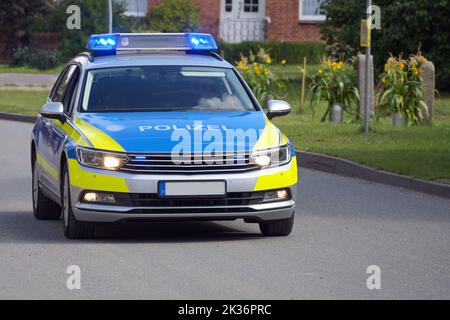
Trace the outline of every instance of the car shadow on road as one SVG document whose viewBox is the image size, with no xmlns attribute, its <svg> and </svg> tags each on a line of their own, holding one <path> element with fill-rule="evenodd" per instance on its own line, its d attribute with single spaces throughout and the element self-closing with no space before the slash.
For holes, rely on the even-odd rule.
<svg viewBox="0 0 450 320">
<path fill-rule="evenodd" d="M 230 241 L 260 239 L 261 235 L 256 228 L 247 226 L 242 223 L 242 228 L 239 229 L 222 223 L 198 221 L 200 222 L 143 222 L 107 224 L 99 224 L 96 229 L 96 233 L 94 239 L 72 241 L 75 243 L 79 241 L 99 243 L 124 242 L 172 243 Z M 42 243 L 71 242 L 64 237 L 62 227 L 62 221 L 39 221 L 34 218 L 32 212 L 21 211 L 19 212 L 10 211 L 8 212 L 0 212 L 0 243 L 10 242 L 17 243 Z"/>
</svg>

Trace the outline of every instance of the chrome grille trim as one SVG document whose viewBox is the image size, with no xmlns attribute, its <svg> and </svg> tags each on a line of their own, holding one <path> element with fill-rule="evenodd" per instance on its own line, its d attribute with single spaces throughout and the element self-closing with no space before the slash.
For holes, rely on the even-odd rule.
<svg viewBox="0 0 450 320">
<path fill-rule="evenodd" d="M 129 159 L 120 169 L 120 171 L 138 173 L 190 174 L 224 173 L 231 172 L 243 172 L 260 169 L 257 165 L 250 163 L 250 152 L 225 152 L 221 153 L 209 153 L 205 154 L 193 153 L 187 155 L 182 154 L 174 159 L 178 162 L 182 162 L 179 164 L 175 163 L 171 153 L 132 153 L 128 154 Z"/>
</svg>

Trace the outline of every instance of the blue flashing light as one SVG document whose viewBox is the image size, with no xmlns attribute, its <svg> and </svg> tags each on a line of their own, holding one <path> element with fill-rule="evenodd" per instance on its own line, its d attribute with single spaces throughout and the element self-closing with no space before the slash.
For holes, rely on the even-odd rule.
<svg viewBox="0 0 450 320">
<path fill-rule="evenodd" d="M 188 33 L 187 36 L 188 42 L 192 50 L 213 51 L 217 50 L 218 49 L 215 41 L 212 35 L 208 34 L 192 34 Z"/>
<path fill-rule="evenodd" d="M 218 47 L 212 35 L 208 34 L 194 33 L 160 33 L 156 34 L 104 34 L 90 35 L 86 49 L 103 54 L 114 54 L 119 51 L 160 51 L 162 50 L 173 51 L 210 52 L 217 51 Z"/>
<path fill-rule="evenodd" d="M 101 35 L 91 35 L 88 41 L 87 47 L 86 48 L 93 51 L 116 51 L 119 35 L 117 34 L 103 34 Z"/>
</svg>

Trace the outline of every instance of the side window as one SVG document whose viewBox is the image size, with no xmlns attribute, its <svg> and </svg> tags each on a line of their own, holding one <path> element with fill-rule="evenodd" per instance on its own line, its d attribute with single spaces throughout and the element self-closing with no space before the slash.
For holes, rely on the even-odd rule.
<svg viewBox="0 0 450 320">
<path fill-rule="evenodd" d="M 74 73 L 78 66 L 72 65 L 70 66 L 69 66 L 65 73 L 60 80 L 58 84 L 53 93 L 52 100 L 54 102 L 64 102 L 64 98 L 72 77 Z"/>
<path fill-rule="evenodd" d="M 70 115 L 72 111 L 74 104 L 76 95 L 77 87 L 79 81 L 80 73 L 80 68 L 76 66 L 72 76 L 65 94 L 64 101 L 63 99 L 64 110 L 67 115 Z"/>
</svg>

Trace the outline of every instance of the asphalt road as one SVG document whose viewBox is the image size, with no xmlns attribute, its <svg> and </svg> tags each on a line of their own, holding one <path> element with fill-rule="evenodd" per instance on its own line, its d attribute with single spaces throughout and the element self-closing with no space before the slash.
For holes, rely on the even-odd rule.
<svg viewBox="0 0 450 320">
<path fill-rule="evenodd" d="M 31 211 L 31 181 L 29 165 L 29 140 L 31 125 L 14 122 L 0 121 L 0 266 L 0 298 L 7 299 L 25 298 L 42 299 L 48 298 L 65 299 L 93 298 L 180 299 L 352 299 L 450 298 L 450 201 L 436 197 L 392 187 L 301 169 L 301 184 L 295 228 L 291 236 L 286 238 L 261 238 L 256 225 L 249 225 L 239 221 L 222 223 L 131 224 L 106 226 L 99 229 L 96 239 L 85 241 L 68 241 L 63 236 L 61 222 L 35 221 Z M 381 290 L 368 290 L 366 286 L 366 270 L 369 265 L 378 265 L 381 269 Z M 81 269 L 81 290 L 66 289 L 66 267 L 77 264 Z"/>
<path fill-rule="evenodd" d="M 0 73 L 0 86 L 29 87 L 52 87 L 55 82 L 56 82 L 58 75 L 52 74 L 31 74 L 23 73 L 25 74 L 15 73 Z"/>
</svg>

